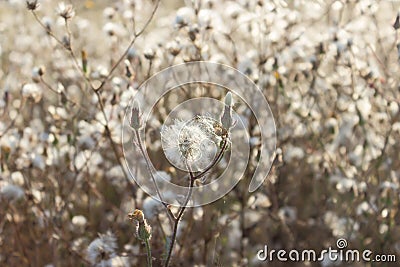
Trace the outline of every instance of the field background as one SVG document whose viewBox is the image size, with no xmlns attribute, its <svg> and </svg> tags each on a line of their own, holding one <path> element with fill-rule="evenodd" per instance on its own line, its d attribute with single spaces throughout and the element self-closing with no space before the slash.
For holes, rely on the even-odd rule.
<svg viewBox="0 0 400 267">
<path fill-rule="evenodd" d="M 127 219 L 127 214 L 136 208 L 142 209 L 152 229 L 151 242 L 154 266 L 161 266 L 167 236 L 171 233 L 165 209 L 142 191 L 130 180 L 124 162 L 121 140 L 122 120 L 130 100 L 144 81 L 153 74 L 173 64 L 199 60 L 208 60 L 233 66 L 249 76 L 263 92 L 275 117 L 277 132 L 277 156 L 267 181 L 253 195 L 247 192 L 248 183 L 257 161 L 259 134 L 255 128 L 248 132 L 253 138 L 252 154 L 246 175 L 233 191 L 220 200 L 206 206 L 187 210 L 182 221 L 170 266 L 265 266 L 256 259 L 256 252 L 267 244 L 270 249 L 322 249 L 336 246 L 337 238 L 345 238 L 352 249 L 369 249 L 377 254 L 394 254 L 400 261 L 400 216 L 399 212 L 400 182 L 400 42 L 398 37 L 400 1 L 363 0 L 257 1 L 251 0 L 229 1 L 162 1 L 150 22 L 118 65 L 118 61 L 129 45 L 134 32 L 144 28 L 157 1 L 67 1 L 66 5 L 72 4 L 75 15 L 66 21 L 58 14 L 60 7 L 58 1 L 43 0 L 33 15 L 22 0 L 0 1 L 0 266 L 146 266 L 146 256 L 143 244 L 135 236 L 135 224 Z M 178 172 L 165 161 L 159 142 L 154 141 L 146 147 L 157 168 L 177 182 L 182 182 Z M 289 266 L 398 266 L 393 263 L 335 263 L 326 258 L 320 263 L 300 262 Z M 161 122 L 173 103 L 165 100 L 154 113 Z M 152 125 L 144 131 L 153 140 L 160 138 L 158 125 Z M 213 97 L 223 99 L 225 92 L 214 92 Z M 125 64 L 129 65 L 134 76 L 127 75 Z M 53 38 L 38 22 L 48 26 Z M 268 266 L 283 266 L 285 263 L 273 262 Z M 82 50 L 87 57 L 87 63 L 82 61 Z M 101 91 L 92 90 L 101 85 Z"/>
</svg>

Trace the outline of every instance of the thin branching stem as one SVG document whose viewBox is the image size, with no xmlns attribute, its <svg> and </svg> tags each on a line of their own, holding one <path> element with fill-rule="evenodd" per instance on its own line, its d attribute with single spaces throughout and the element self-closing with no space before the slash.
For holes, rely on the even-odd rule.
<svg viewBox="0 0 400 267">
<path fill-rule="evenodd" d="M 164 267 L 168 267 L 170 262 L 174 245 L 176 241 L 176 237 L 178 229 L 179 224 L 181 220 L 189 202 L 193 192 L 194 182 L 199 178 L 203 176 L 211 169 L 220 161 L 227 147 L 228 140 L 224 138 L 223 142 L 224 142 L 218 154 L 214 159 L 212 163 L 204 170 L 196 176 L 190 168 L 188 164 L 187 165 L 189 172 L 190 179 L 189 186 L 189 190 L 184 202 L 179 209 L 178 214 L 174 220 L 173 232 L 172 233 L 165 262 Z"/>
<path fill-rule="evenodd" d="M 119 156 L 119 152 L 117 146 L 112 138 L 112 134 L 110 130 L 108 121 L 100 91 L 111 77 L 113 73 L 126 56 L 138 37 L 144 32 L 154 17 L 159 5 L 160 0 L 157 0 L 151 14 L 140 31 L 134 33 L 134 35 L 130 43 L 123 53 L 113 66 L 108 74 L 103 80 L 98 88 L 94 87 L 90 79 L 86 74 L 83 69 L 79 64 L 78 60 L 73 50 L 72 45 L 72 37 L 67 18 L 65 21 L 65 25 L 67 33 L 69 40 L 69 44 L 68 46 L 63 42 L 47 27 L 43 23 L 39 18 L 36 12 L 32 10 L 32 13 L 35 19 L 47 33 L 50 36 L 59 44 L 68 51 L 76 69 L 78 70 L 91 89 L 95 94 L 99 103 L 100 109 L 105 121 L 105 132 L 107 137 L 110 142 L 115 157 L 123 172 L 125 177 L 129 180 L 129 175 L 123 165 L 122 161 Z"/>
<path fill-rule="evenodd" d="M 189 171 L 190 175 L 189 191 L 186 198 L 184 203 L 181 207 L 179 211 L 177 216 L 174 221 L 173 231 L 168 248 L 168 250 L 164 266 L 167 267 L 169 266 L 170 261 L 174 245 L 176 241 L 176 237 L 179 224 L 180 221 L 183 215 L 187 205 L 191 197 L 195 180 L 194 175 L 191 171 Z"/>
<path fill-rule="evenodd" d="M 134 130 L 137 146 L 138 146 L 141 153 L 144 159 L 154 186 L 156 191 L 156 193 L 162 204 L 163 204 L 167 211 L 170 219 L 172 223 L 175 219 L 175 217 L 168 206 L 168 204 L 164 201 L 160 191 L 157 184 L 154 176 L 152 170 L 151 165 L 148 158 L 147 157 L 145 152 L 144 147 L 140 138 L 140 135 L 139 130 Z"/>
<path fill-rule="evenodd" d="M 146 29 L 152 20 L 158 8 L 160 1 L 161 0 L 157 0 L 157 1 L 154 7 L 150 16 L 145 23 L 142 29 L 141 30 L 137 32 L 135 31 L 132 39 L 128 46 L 123 53 L 115 63 L 112 67 L 108 74 L 103 80 L 100 85 L 96 90 L 101 90 L 106 83 L 111 77 L 111 76 L 116 69 L 126 56 L 129 52 L 129 51 L 134 44 L 136 40 Z"/>
</svg>

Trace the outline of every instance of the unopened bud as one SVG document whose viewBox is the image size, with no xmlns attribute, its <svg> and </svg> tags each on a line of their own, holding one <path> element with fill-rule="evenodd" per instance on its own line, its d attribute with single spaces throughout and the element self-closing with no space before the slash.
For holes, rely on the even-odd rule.
<svg viewBox="0 0 400 267">
<path fill-rule="evenodd" d="M 88 61 L 87 52 L 84 50 L 81 51 L 81 52 L 82 68 L 84 73 L 87 73 L 87 67 Z"/>
<path fill-rule="evenodd" d="M 144 215 L 142 211 L 138 209 L 137 209 L 132 213 L 128 214 L 128 217 L 129 219 L 137 222 L 136 233 L 137 236 L 139 240 L 143 241 L 148 240 L 151 238 L 151 226 L 149 225 L 148 224 L 144 217 Z"/>
<path fill-rule="evenodd" d="M 229 92 L 228 92 L 225 98 L 225 105 L 223 113 L 220 120 L 223 127 L 228 130 L 233 126 L 232 111 L 233 102 L 232 98 L 232 94 Z"/>
<path fill-rule="evenodd" d="M 399 12 L 396 17 L 395 21 L 393 25 L 394 29 L 396 30 L 400 28 L 400 12 Z"/>
<path fill-rule="evenodd" d="M 143 241 L 146 240 L 150 240 L 151 236 L 151 227 L 147 222 L 145 219 L 143 222 L 139 222 L 137 228 L 137 233 L 138 239 Z"/>
<path fill-rule="evenodd" d="M 135 73 L 131 65 L 130 61 L 126 59 L 124 62 L 125 66 L 125 74 L 128 79 L 133 80 L 134 80 L 135 76 Z"/>
<path fill-rule="evenodd" d="M 64 37 L 63 35 L 62 42 L 63 44 L 66 49 L 71 50 L 71 45 L 69 37 L 65 35 Z"/>
<path fill-rule="evenodd" d="M 140 106 L 136 99 L 135 99 L 132 107 L 131 114 L 130 125 L 133 129 L 138 130 L 141 128 L 141 117 Z"/>
<path fill-rule="evenodd" d="M 225 97 L 225 105 L 232 107 L 233 106 L 233 102 L 232 93 L 230 92 L 229 91 Z"/>
</svg>

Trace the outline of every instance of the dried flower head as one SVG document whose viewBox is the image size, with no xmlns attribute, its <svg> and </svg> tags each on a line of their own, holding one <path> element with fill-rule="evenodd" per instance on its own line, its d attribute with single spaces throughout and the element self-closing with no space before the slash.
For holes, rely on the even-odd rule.
<svg viewBox="0 0 400 267">
<path fill-rule="evenodd" d="M 40 78 L 45 74 L 46 70 L 47 69 L 43 66 L 38 66 L 40 67 L 34 67 L 32 71 L 32 80 L 37 83 L 38 82 L 40 82 Z"/>
<path fill-rule="evenodd" d="M 111 266 L 111 260 L 117 256 L 115 252 L 117 245 L 115 236 L 110 232 L 105 233 L 107 234 L 99 234 L 99 238 L 92 241 L 89 245 L 87 249 L 88 260 L 95 266 Z"/>
<path fill-rule="evenodd" d="M 182 168 L 186 168 L 188 164 L 193 171 L 199 171 L 207 167 L 214 157 L 217 151 L 219 142 L 221 141 L 221 137 L 217 135 L 215 128 L 216 122 L 213 118 L 205 116 L 197 116 L 186 122 L 177 120 L 173 125 L 163 127 L 161 134 L 162 141 L 164 145 L 164 152 L 169 160 L 176 164 Z"/>
<path fill-rule="evenodd" d="M 41 100 L 43 93 L 41 87 L 34 83 L 27 83 L 23 85 L 22 90 L 22 96 L 24 97 L 33 99 L 35 103 L 37 103 Z"/>
<path fill-rule="evenodd" d="M 0 190 L 0 198 L 2 198 L 12 202 L 20 199 L 24 197 L 25 194 L 23 189 L 20 186 L 12 184 L 5 184 Z"/>
<path fill-rule="evenodd" d="M 60 16 L 66 20 L 71 19 L 75 14 L 75 12 L 73 6 L 69 4 L 64 4 L 66 3 L 62 2 L 60 3 L 59 4 L 57 10 L 58 15 Z"/>
<path fill-rule="evenodd" d="M 27 9 L 33 11 L 37 9 L 40 5 L 38 2 L 38 0 L 26 0 L 26 5 Z"/>
<path fill-rule="evenodd" d="M 131 213 L 128 214 L 128 218 L 131 220 L 139 222 L 143 222 L 144 220 L 144 215 L 142 211 L 138 209 L 137 209 Z"/>
<path fill-rule="evenodd" d="M 128 214 L 128 218 L 133 221 L 136 221 L 137 223 L 136 230 L 136 234 L 139 240 L 143 241 L 148 240 L 150 240 L 151 236 L 151 227 L 147 222 L 144 217 L 144 215 L 142 211 L 138 209 L 137 209 L 133 212 Z"/>
<path fill-rule="evenodd" d="M 155 53 L 154 49 L 150 48 L 148 50 L 147 48 L 144 52 L 144 57 L 149 60 L 153 60 L 155 56 L 156 52 Z"/>
<path fill-rule="evenodd" d="M 173 41 L 173 42 L 168 43 L 166 47 L 171 55 L 175 57 L 176 56 L 181 52 L 182 48 L 181 44 L 177 41 Z"/>
</svg>

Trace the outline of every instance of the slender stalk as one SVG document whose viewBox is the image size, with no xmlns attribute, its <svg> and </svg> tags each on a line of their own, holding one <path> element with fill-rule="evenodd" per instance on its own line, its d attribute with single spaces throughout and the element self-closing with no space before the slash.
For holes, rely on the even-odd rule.
<svg viewBox="0 0 400 267">
<path fill-rule="evenodd" d="M 224 142 L 221 149 L 219 153 L 215 158 L 211 164 L 204 170 L 201 173 L 194 177 L 194 179 L 198 179 L 202 177 L 212 168 L 221 160 L 224 153 L 227 148 L 227 145 L 228 141 L 224 139 L 223 142 Z"/>
<path fill-rule="evenodd" d="M 178 212 L 178 214 L 174 220 L 173 232 L 171 238 L 167 255 L 165 262 L 164 267 L 168 267 L 170 262 L 171 257 L 174 245 L 176 241 L 176 237 L 179 224 L 179 223 L 183 216 L 185 210 L 190 199 L 192 195 L 194 184 L 195 181 L 199 178 L 203 176 L 220 161 L 227 147 L 227 140 L 223 140 L 223 145 L 219 153 L 208 167 L 199 174 L 196 176 L 191 170 L 189 165 L 187 165 L 189 172 L 190 177 L 189 190 L 185 200 L 183 204 L 180 208 Z"/>
<path fill-rule="evenodd" d="M 176 237 L 179 224 L 179 223 L 181 219 L 192 194 L 195 179 L 193 174 L 190 170 L 190 178 L 189 191 L 184 203 L 181 207 L 175 220 L 174 219 L 174 224 L 173 231 L 170 242 L 169 247 L 168 253 L 166 258 L 164 266 L 167 267 L 169 266 L 169 264 L 171 257 L 174 245 L 176 241 Z"/>
<path fill-rule="evenodd" d="M 128 53 L 130 49 L 134 44 L 136 40 L 145 30 L 148 26 L 152 20 L 158 8 L 160 1 L 161 0 L 157 0 L 150 16 L 145 23 L 142 29 L 141 30 L 137 32 L 135 31 L 134 35 L 131 41 L 128 46 L 123 53 L 115 63 L 112 67 L 108 74 L 103 80 L 98 88 L 94 90 L 98 90 L 102 89 L 105 84 L 110 78 L 113 73 L 126 56 Z"/>
<path fill-rule="evenodd" d="M 175 217 L 169 208 L 167 204 L 163 199 L 157 184 L 155 178 L 151 169 L 151 166 L 144 150 L 144 148 L 140 138 L 139 131 L 140 130 L 134 130 L 135 135 L 137 143 L 142 155 L 145 160 L 148 170 L 156 191 L 157 195 L 159 198 L 161 202 L 167 210 L 169 217 L 172 223 L 175 219 Z"/>
<path fill-rule="evenodd" d="M 147 255 L 147 265 L 148 267 L 152 267 L 152 260 L 151 251 L 150 244 L 148 239 L 146 239 L 145 242 L 146 251 Z"/>
<path fill-rule="evenodd" d="M 70 44 L 67 46 L 42 22 L 35 11 L 30 12 L 32 13 L 35 19 L 39 24 L 57 43 L 63 47 L 68 51 L 73 62 L 76 68 L 87 83 L 96 96 L 103 116 L 105 120 L 105 130 L 106 136 L 109 140 L 114 154 L 117 161 L 123 172 L 125 177 L 129 180 L 129 175 L 125 168 L 124 169 L 123 163 L 119 156 L 118 148 L 116 144 L 113 140 L 104 106 L 103 101 L 100 94 L 100 91 L 111 77 L 113 73 L 117 68 L 126 56 L 138 37 L 144 32 L 154 17 L 159 5 L 160 1 L 161 0 L 157 0 L 151 13 L 149 17 L 144 24 L 144 26 L 137 32 L 135 31 L 130 43 L 116 62 L 111 68 L 108 74 L 102 81 L 99 87 L 95 88 L 94 87 L 90 79 L 83 70 L 80 65 L 72 47 L 72 35 L 69 27 L 68 20 L 65 20 L 65 25 L 67 32 Z"/>
</svg>

